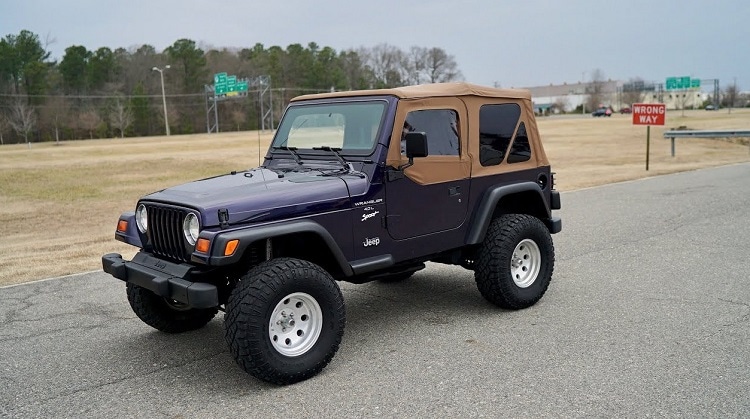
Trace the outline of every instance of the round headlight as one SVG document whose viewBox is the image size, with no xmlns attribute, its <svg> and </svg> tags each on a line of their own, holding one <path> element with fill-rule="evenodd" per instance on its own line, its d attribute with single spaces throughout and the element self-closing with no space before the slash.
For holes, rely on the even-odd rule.
<svg viewBox="0 0 750 419">
<path fill-rule="evenodd" d="M 137 226 L 139 231 L 144 234 L 147 232 L 148 227 L 148 223 L 147 210 L 144 204 L 140 204 L 137 209 L 135 216 Z"/>
<path fill-rule="evenodd" d="M 188 213 L 183 222 L 183 229 L 185 237 L 191 245 L 195 245 L 197 239 L 199 235 L 199 221 L 197 216 L 193 213 Z"/>
</svg>

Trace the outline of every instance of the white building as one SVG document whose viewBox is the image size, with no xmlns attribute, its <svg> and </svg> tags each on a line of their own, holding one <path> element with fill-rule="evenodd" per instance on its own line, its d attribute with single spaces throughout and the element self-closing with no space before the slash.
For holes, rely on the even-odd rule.
<svg viewBox="0 0 750 419">
<path fill-rule="evenodd" d="M 710 98 L 710 94 L 699 89 L 676 90 L 663 91 L 663 84 L 638 82 L 631 83 L 611 80 L 602 82 L 599 106 L 610 107 L 615 111 L 632 106 L 628 99 L 636 97 L 642 103 L 665 103 L 668 109 L 701 108 L 704 102 Z M 584 112 L 591 112 L 595 109 L 589 109 L 587 104 L 592 88 L 592 82 L 581 83 L 527 87 L 531 92 L 534 105 L 538 113 L 557 112 L 561 111 L 569 112 L 586 103 Z M 639 92 L 636 94 L 628 94 L 632 91 Z"/>
</svg>

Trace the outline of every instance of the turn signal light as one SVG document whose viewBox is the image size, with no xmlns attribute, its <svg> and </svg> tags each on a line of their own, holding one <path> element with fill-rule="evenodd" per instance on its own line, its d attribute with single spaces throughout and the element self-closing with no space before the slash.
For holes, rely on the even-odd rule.
<svg viewBox="0 0 750 419">
<path fill-rule="evenodd" d="M 239 243 L 239 240 L 235 239 L 231 240 L 226 244 L 224 252 L 224 256 L 229 256 L 233 255 L 237 248 Z"/>
<path fill-rule="evenodd" d="M 208 253 L 210 245 L 210 241 L 204 238 L 199 238 L 196 242 L 195 249 L 197 252 L 204 253 Z"/>
<path fill-rule="evenodd" d="M 118 232 L 125 233 L 127 230 L 128 222 L 125 220 L 120 220 L 118 221 L 117 230 Z"/>
</svg>

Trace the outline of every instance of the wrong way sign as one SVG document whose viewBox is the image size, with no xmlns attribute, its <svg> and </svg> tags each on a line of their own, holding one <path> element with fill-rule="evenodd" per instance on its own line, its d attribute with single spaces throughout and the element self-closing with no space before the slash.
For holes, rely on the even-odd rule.
<svg viewBox="0 0 750 419">
<path fill-rule="evenodd" d="M 649 104 L 633 104 L 632 109 L 632 120 L 634 125 L 665 125 L 666 105 L 662 103 L 653 103 Z"/>
</svg>

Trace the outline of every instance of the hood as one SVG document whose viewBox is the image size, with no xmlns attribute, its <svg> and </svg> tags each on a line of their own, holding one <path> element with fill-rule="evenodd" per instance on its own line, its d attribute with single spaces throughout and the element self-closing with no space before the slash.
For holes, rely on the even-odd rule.
<svg viewBox="0 0 750 419">
<path fill-rule="evenodd" d="M 274 220 L 342 209 L 351 207 L 350 195 L 345 178 L 356 176 L 323 176 L 320 172 L 312 170 L 280 173 L 263 168 L 234 173 L 196 181 L 165 189 L 143 197 L 142 201 L 158 202 L 196 209 L 201 213 L 201 222 L 204 227 L 214 227 L 219 225 L 218 211 L 225 208 L 228 212 L 230 225 Z"/>
</svg>

